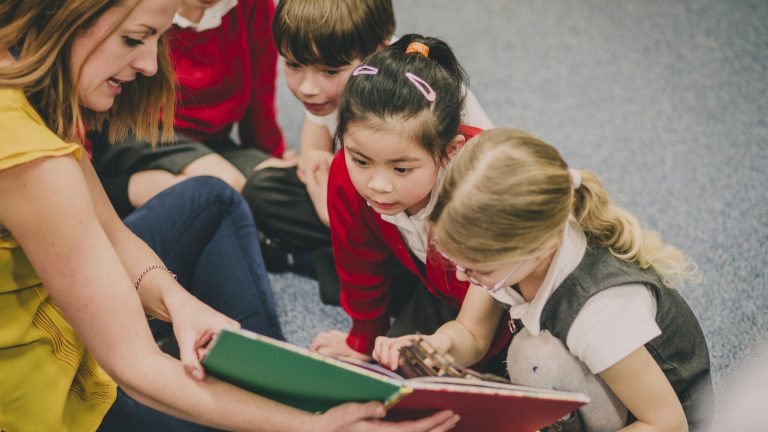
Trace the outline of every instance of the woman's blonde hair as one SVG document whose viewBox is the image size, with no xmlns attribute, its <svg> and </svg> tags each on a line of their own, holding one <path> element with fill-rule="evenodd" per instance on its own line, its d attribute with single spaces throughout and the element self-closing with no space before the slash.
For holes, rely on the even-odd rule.
<svg viewBox="0 0 768 432">
<path fill-rule="evenodd" d="M 606 247 L 618 258 L 635 262 L 642 268 L 652 267 L 668 286 L 676 286 L 685 281 L 697 281 L 698 275 L 695 265 L 677 248 L 663 243 L 657 232 L 643 229 L 637 219 L 627 211 L 612 205 L 599 179 L 591 172 L 580 169 L 581 185 L 575 188 L 567 165 L 554 147 L 523 131 L 512 129 L 497 129 L 484 132 L 469 141 L 452 161 L 439 193 L 437 204 L 430 217 L 440 248 L 450 255 L 475 263 L 497 263 L 526 256 L 560 234 L 570 214 L 574 215 L 591 244 Z"/>
<path fill-rule="evenodd" d="M 163 139 L 170 140 L 173 135 L 172 124 L 175 93 L 175 79 L 164 36 L 158 46 L 158 72 L 150 77 L 139 74 L 134 82 L 124 86 L 123 91 L 116 99 L 112 108 L 107 113 L 98 113 L 82 107 L 77 92 L 77 84 L 71 75 L 70 60 L 73 43 L 77 37 L 90 28 L 106 11 L 122 3 L 128 3 L 127 12 L 105 38 L 110 36 L 142 0 L 5 0 L 0 5 L 0 48 L 12 50 L 17 61 L 0 69 L 0 87 L 20 88 L 50 129 L 65 141 L 79 141 L 84 128 L 100 130 L 105 119 L 109 119 L 109 140 L 114 141 L 125 137 L 130 129 L 139 137 L 156 144 L 161 122 Z"/>
</svg>

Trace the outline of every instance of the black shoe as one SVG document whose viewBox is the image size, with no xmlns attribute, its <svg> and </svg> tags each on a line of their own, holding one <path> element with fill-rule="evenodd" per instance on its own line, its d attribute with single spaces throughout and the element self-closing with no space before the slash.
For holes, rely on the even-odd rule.
<svg viewBox="0 0 768 432">
<path fill-rule="evenodd" d="M 282 248 L 279 240 L 267 237 L 259 230 L 259 241 L 261 250 L 265 265 L 268 271 L 274 273 L 279 273 L 288 271 L 293 261 L 293 257 Z"/>
<path fill-rule="evenodd" d="M 320 249 L 314 252 L 314 260 L 321 300 L 324 304 L 340 306 L 340 284 L 335 265 L 332 248 L 329 247 Z"/>
<path fill-rule="evenodd" d="M 273 273 L 292 272 L 311 278 L 316 278 L 315 270 L 314 259 L 311 253 L 295 253 L 287 250 L 280 239 L 268 237 L 259 231 L 259 237 L 260 245 L 265 264 L 268 271 Z"/>
</svg>

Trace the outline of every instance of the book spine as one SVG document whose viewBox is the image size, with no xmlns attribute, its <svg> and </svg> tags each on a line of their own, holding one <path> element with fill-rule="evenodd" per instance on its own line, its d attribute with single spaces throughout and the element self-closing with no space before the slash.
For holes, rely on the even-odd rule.
<svg viewBox="0 0 768 432">
<path fill-rule="evenodd" d="M 387 410 L 394 406 L 404 398 L 413 392 L 413 388 L 405 386 L 407 387 L 401 387 L 398 391 L 394 393 L 390 396 L 384 401 L 384 405 Z"/>
</svg>

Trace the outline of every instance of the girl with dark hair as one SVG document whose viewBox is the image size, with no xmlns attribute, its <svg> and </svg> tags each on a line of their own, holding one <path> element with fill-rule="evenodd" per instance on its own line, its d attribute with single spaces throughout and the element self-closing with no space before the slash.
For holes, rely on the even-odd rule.
<svg viewBox="0 0 768 432">
<path fill-rule="evenodd" d="M 429 245 L 426 222 L 432 209 L 445 164 L 467 139 L 478 133 L 478 129 L 460 124 L 465 99 L 466 77 L 463 69 L 448 45 L 439 39 L 409 34 L 382 51 L 367 58 L 353 72 L 344 90 L 340 104 L 337 137 L 342 146 L 331 164 L 328 193 L 330 224 L 336 265 L 341 284 L 341 303 L 352 319 L 352 328 L 348 333 L 333 331 L 320 333 L 313 341 L 312 348 L 323 353 L 368 360 L 377 336 L 432 332 L 445 322 L 454 319 L 469 285 L 456 279 Z M 509 335 L 503 322 L 485 361 L 500 353 Z M 488 367 L 499 366 L 500 362 L 491 361 Z M 391 326 L 390 316 L 397 317 Z"/>
</svg>

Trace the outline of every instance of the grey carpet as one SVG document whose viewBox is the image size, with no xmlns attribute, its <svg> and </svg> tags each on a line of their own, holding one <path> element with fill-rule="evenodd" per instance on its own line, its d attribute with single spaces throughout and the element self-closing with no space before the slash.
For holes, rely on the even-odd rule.
<svg viewBox="0 0 768 432">
<path fill-rule="evenodd" d="M 660 231 L 665 239 L 688 252 L 703 271 L 703 283 L 680 289 L 701 322 L 710 347 L 716 393 L 720 394 L 730 374 L 755 353 L 768 337 L 768 110 L 768 5 L 765 0 L 633 0 L 513 1 L 395 0 L 399 34 L 414 32 L 444 38 L 453 48 L 469 73 L 473 89 L 496 126 L 515 126 L 532 132 L 559 148 L 571 166 L 593 170 L 601 177 L 616 203 L 635 213 L 646 225 Z M 306 347 L 316 331 L 329 328 L 346 329 L 350 321 L 339 308 L 321 306 L 315 281 L 291 274 L 271 275 L 287 339 Z M 279 98 L 280 119 L 291 147 L 297 147 L 303 113 L 281 80 Z"/>
</svg>

